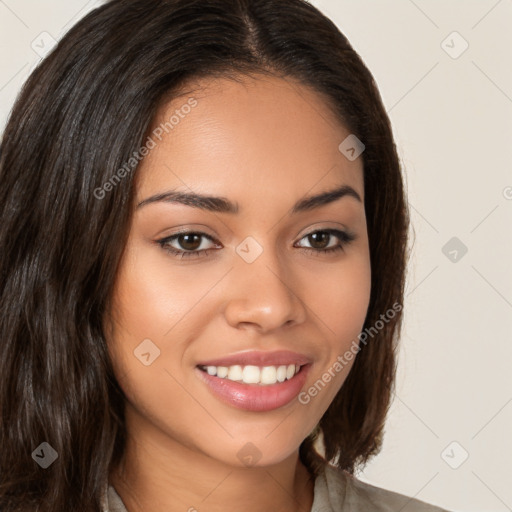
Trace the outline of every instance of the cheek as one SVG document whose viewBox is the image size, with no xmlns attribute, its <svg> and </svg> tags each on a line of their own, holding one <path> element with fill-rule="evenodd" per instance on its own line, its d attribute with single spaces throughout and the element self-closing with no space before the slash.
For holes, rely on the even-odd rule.
<svg viewBox="0 0 512 512">
<path fill-rule="evenodd" d="M 307 305 L 315 312 L 314 318 L 323 341 L 323 347 L 318 364 L 305 389 L 299 399 L 300 403 L 310 408 L 311 420 L 309 427 L 313 428 L 316 418 L 321 417 L 330 404 L 348 376 L 357 356 L 358 337 L 363 327 L 369 304 L 371 288 L 371 267 L 368 255 L 361 254 L 346 261 L 345 264 L 334 265 L 323 273 L 317 275 L 316 287 L 306 288 Z M 321 284 L 320 291 L 317 285 Z"/>
<path fill-rule="evenodd" d="M 195 271 L 193 279 L 190 271 L 176 271 L 177 265 L 165 253 L 141 248 L 134 244 L 128 247 L 122 262 L 113 293 L 112 324 L 113 328 L 109 337 L 109 347 L 116 377 L 128 400 L 137 411 L 157 424 L 177 426 L 185 422 L 185 418 L 177 417 L 172 411 L 177 407 L 190 407 L 190 397 L 183 388 L 183 374 L 176 375 L 176 368 L 180 365 L 190 332 L 192 319 L 197 317 L 194 306 L 218 278 L 207 272 L 200 276 Z M 192 409 L 190 415 L 196 414 L 200 425 L 200 412 Z M 168 411 L 161 404 L 174 404 Z"/>
<path fill-rule="evenodd" d="M 160 397 L 163 389 L 169 396 L 180 397 L 184 391 L 169 375 L 168 371 L 182 375 L 183 358 L 188 354 L 187 350 L 190 340 L 200 336 L 201 330 L 211 320 L 208 316 L 211 311 L 209 300 L 212 290 L 229 268 L 211 265 L 184 266 L 179 269 L 179 264 L 164 252 L 141 247 L 134 243 L 127 247 L 113 293 L 112 319 L 109 340 L 109 349 L 117 377 L 127 396 L 134 403 L 150 407 L 151 401 Z M 146 398 L 135 398 L 140 394 Z"/>
<path fill-rule="evenodd" d="M 371 271 L 369 258 L 365 256 L 359 256 L 325 269 L 322 274 L 316 276 L 316 286 L 313 281 L 308 286 L 308 290 L 305 296 L 307 303 L 316 314 L 324 325 L 324 331 L 331 344 L 341 350 L 355 339 L 362 329 L 369 304 L 371 287 Z"/>
<path fill-rule="evenodd" d="M 201 299 L 218 280 L 218 272 L 197 267 L 185 266 L 177 270 L 179 264 L 163 251 L 160 254 L 157 250 L 140 249 L 135 245 L 127 253 L 122 265 L 114 295 L 114 305 L 113 312 L 118 328 L 125 330 L 124 334 L 135 340 L 148 338 L 161 339 L 178 325 L 191 312 Z"/>
</svg>

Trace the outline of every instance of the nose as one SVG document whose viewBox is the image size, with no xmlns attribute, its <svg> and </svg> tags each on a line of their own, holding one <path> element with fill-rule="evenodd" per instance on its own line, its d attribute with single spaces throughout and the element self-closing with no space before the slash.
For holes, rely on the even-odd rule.
<svg viewBox="0 0 512 512">
<path fill-rule="evenodd" d="M 273 250 L 265 249 L 255 261 L 248 263 L 238 256 L 235 258 L 234 267 L 230 275 L 229 285 L 227 291 L 229 298 L 225 310 L 225 317 L 230 326 L 237 328 L 251 328 L 256 330 L 260 333 L 272 331 L 281 327 L 290 327 L 304 322 L 306 317 L 306 309 L 300 294 L 299 283 L 298 279 L 293 277 L 292 269 L 286 267 L 286 262 L 279 258 Z"/>
</svg>

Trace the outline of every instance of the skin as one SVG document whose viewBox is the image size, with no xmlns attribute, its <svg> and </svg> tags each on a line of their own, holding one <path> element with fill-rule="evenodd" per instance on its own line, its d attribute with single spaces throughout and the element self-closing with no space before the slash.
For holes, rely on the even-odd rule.
<svg viewBox="0 0 512 512">
<path fill-rule="evenodd" d="M 192 96 L 199 102 L 141 162 L 136 175 L 136 193 L 132 223 L 113 292 L 113 306 L 108 316 L 108 342 L 117 378 L 126 395 L 126 421 L 128 440 L 123 463 L 109 477 L 130 512 L 148 510 L 219 512 L 229 510 L 253 512 L 311 510 L 315 482 L 298 457 L 299 444 L 313 430 L 345 380 L 355 360 L 345 366 L 306 406 L 295 400 L 281 408 L 266 412 L 249 412 L 221 402 L 194 373 L 197 362 L 251 350 L 290 350 L 307 355 L 314 361 L 303 390 L 309 389 L 358 338 L 369 306 L 371 272 L 364 205 L 349 195 L 313 210 L 291 215 L 289 210 L 297 200 L 345 185 L 351 186 L 364 201 L 363 164 L 361 158 L 349 162 L 337 147 L 351 133 L 338 121 L 319 94 L 291 79 L 256 75 L 239 82 L 225 78 L 205 79 L 193 83 L 193 90 L 161 107 L 153 125 L 166 120 Z M 174 189 L 218 196 L 238 202 L 239 214 L 210 212 L 182 204 L 160 201 L 136 208 L 145 198 Z M 197 239 L 193 250 L 212 249 L 187 259 L 175 257 L 155 242 L 182 229 L 203 232 L 213 237 Z M 324 254 L 313 250 L 341 244 L 335 234 L 317 242 L 306 235 L 329 228 L 348 230 L 357 237 L 338 251 Z M 133 353 L 143 339 L 149 339 L 160 349 L 160 356 L 146 367 Z M 250 235 L 264 250 L 250 265 L 236 253 L 237 246 Z M 236 455 L 248 441 L 256 447 L 261 458 L 254 466 L 246 466 Z M 192 245 L 182 238 L 169 243 L 173 248 L 184 251 Z"/>
</svg>

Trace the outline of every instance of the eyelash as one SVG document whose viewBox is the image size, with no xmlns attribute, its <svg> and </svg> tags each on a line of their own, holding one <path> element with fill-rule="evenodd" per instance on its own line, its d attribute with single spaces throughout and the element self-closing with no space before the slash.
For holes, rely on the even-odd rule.
<svg viewBox="0 0 512 512">
<path fill-rule="evenodd" d="M 217 241 L 205 233 L 194 231 L 185 231 L 156 241 L 161 247 L 165 251 L 178 258 L 199 257 L 202 252 L 206 257 L 210 249 L 206 249 L 190 251 L 180 250 L 170 247 L 168 244 L 173 241 L 184 235 L 198 235 L 207 239 L 213 242 Z M 323 249 L 317 249 L 309 247 L 301 247 L 308 254 L 320 255 L 337 252 L 344 249 L 344 247 L 356 239 L 356 235 L 347 232 L 334 229 L 323 229 L 314 231 L 305 235 L 301 239 L 305 238 L 313 234 L 320 233 L 326 233 L 330 235 L 333 235 L 340 240 L 340 245 L 334 247 Z"/>
</svg>

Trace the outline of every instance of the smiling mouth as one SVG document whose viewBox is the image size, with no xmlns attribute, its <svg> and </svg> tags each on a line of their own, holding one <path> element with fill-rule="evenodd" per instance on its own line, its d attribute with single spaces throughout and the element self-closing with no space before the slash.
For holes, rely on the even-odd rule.
<svg viewBox="0 0 512 512">
<path fill-rule="evenodd" d="M 230 381 L 246 384 L 254 384 L 264 386 L 279 384 L 292 379 L 300 372 L 302 367 L 307 365 L 290 364 L 288 365 L 271 365 L 262 367 L 253 365 L 211 366 L 198 365 L 197 368 L 211 376 Z"/>
</svg>

